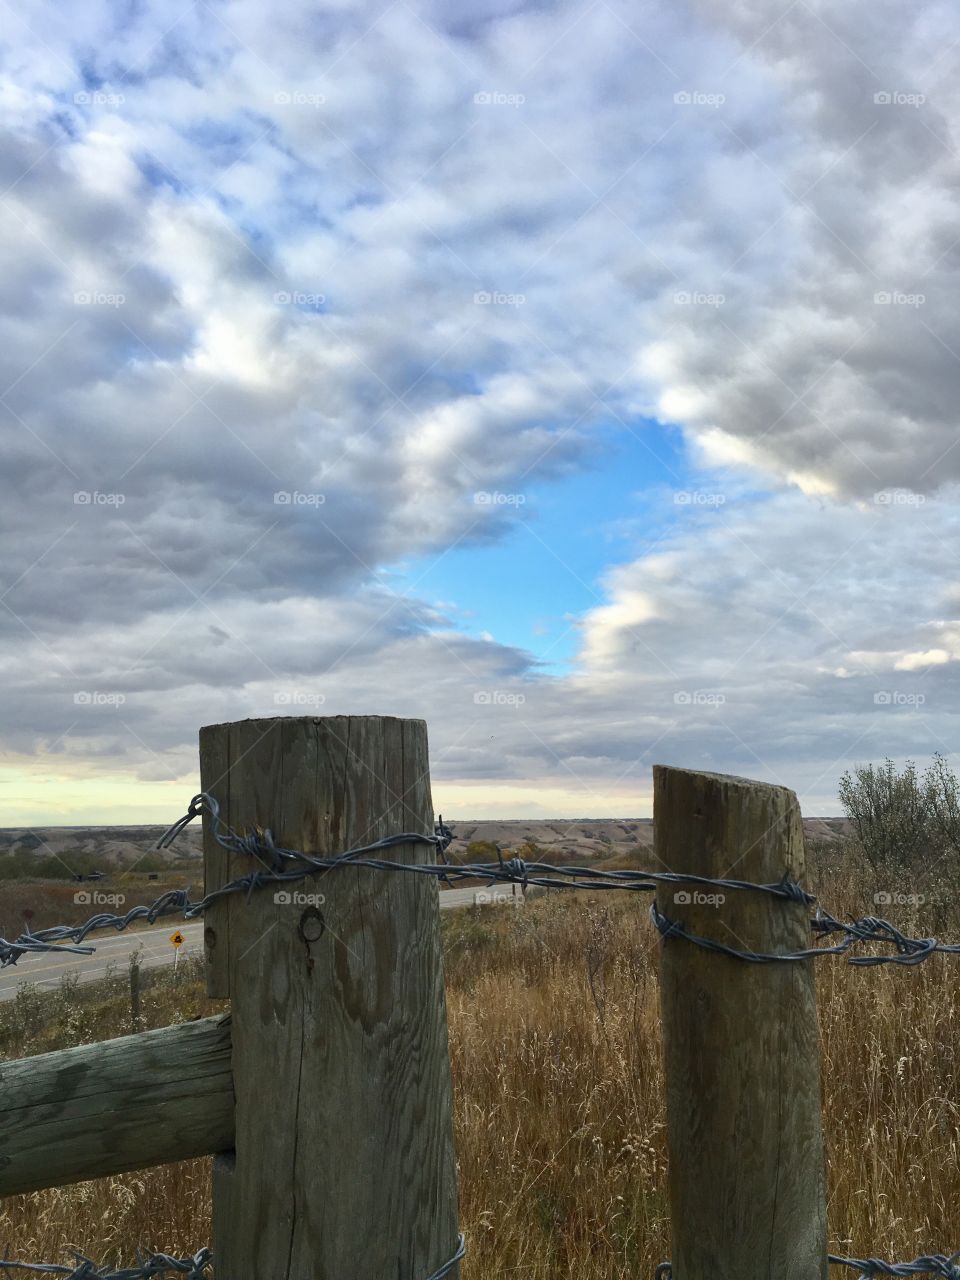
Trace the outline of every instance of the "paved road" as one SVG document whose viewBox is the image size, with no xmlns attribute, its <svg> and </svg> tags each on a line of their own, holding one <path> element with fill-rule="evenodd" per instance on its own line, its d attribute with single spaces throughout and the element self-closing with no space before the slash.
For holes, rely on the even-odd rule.
<svg viewBox="0 0 960 1280">
<path fill-rule="evenodd" d="M 188 923 L 178 922 L 176 917 L 170 917 L 147 929 L 121 934 L 104 933 L 92 936 L 90 942 L 97 947 L 95 954 L 89 956 L 44 954 L 24 955 L 17 965 L 0 970 L 0 1002 L 12 999 L 21 985 L 28 983 L 42 989 L 54 989 L 65 975 L 79 974 L 79 981 L 84 984 L 104 977 L 110 966 L 116 971 L 126 970 L 132 952 L 142 946 L 141 966 L 147 968 L 173 964 L 175 950 L 168 938 L 177 930 L 184 936 L 184 943 L 180 950 L 180 964 L 188 957 L 202 955 L 203 924 L 199 921 Z M 440 890 L 440 909 L 486 904 L 511 898 L 511 886 L 498 886 L 490 889 L 461 888 Z"/>
</svg>

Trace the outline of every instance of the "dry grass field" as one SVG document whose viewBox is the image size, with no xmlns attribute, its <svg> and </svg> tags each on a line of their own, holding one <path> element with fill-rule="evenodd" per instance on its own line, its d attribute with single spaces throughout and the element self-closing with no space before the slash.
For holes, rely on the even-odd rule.
<svg viewBox="0 0 960 1280">
<path fill-rule="evenodd" d="M 35 931 L 56 924 L 80 924 L 98 911 L 111 911 L 121 915 L 137 905 L 149 905 L 168 890 L 191 887 L 196 898 L 202 890 L 202 868 L 173 865 L 155 873 L 156 878 L 151 880 L 146 872 L 118 870 L 110 873 L 102 881 L 78 883 L 68 879 L 59 880 L 22 878 L 5 880 L 0 888 L 0 935 L 9 938 L 17 936 L 27 925 Z"/>
<path fill-rule="evenodd" d="M 455 1096 L 462 1226 L 469 1240 L 463 1280 L 512 1275 L 528 1280 L 614 1280 L 652 1276 L 656 1264 L 670 1255 L 657 980 L 657 939 L 646 918 L 646 900 L 613 894 L 541 898 L 517 910 L 508 906 L 450 913 L 443 921 Z M 829 1214 L 832 1251 L 901 1259 L 960 1246 L 960 959 L 937 957 L 917 969 L 852 969 L 836 957 L 818 962 L 825 1120 L 830 1176 Z M 192 1162 L 0 1201 L 0 1237 L 7 1257 L 62 1262 L 74 1246 L 105 1262 L 129 1261 L 137 1245 L 190 1253 L 210 1239 L 208 1161 Z M 11 1057 L 120 1034 L 130 1027 L 124 974 L 103 989 L 66 990 L 44 998 L 28 992 L 0 1011 L 0 1054 Z M 194 972 L 186 971 L 177 984 L 154 976 L 142 999 L 145 1025 L 156 1026 L 214 1012 Z M 838 914 L 870 912 L 873 889 L 865 877 L 833 870 L 813 886 Z M 933 923 L 929 909 L 913 922 L 897 907 L 897 921 L 960 938 L 960 912 L 943 906 Z"/>
</svg>

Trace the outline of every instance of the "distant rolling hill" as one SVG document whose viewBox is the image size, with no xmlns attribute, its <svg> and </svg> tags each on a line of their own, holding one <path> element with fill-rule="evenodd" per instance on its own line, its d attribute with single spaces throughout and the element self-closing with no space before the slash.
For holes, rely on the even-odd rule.
<svg viewBox="0 0 960 1280">
<path fill-rule="evenodd" d="M 450 857 L 463 861 L 472 842 L 491 842 L 510 852 L 529 845 L 539 850 L 545 860 L 568 862 L 577 858 L 622 858 L 653 847 L 653 819 L 639 819 L 517 820 L 446 820 L 455 837 L 450 849 Z M 0 829 L 0 858 L 13 851 L 22 857 L 31 850 L 39 856 L 55 856 L 68 864 L 80 854 L 85 870 L 92 863 L 106 867 L 131 867 L 147 855 L 153 860 L 182 861 L 201 857 L 201 833 L 199 823 L 184 830 L 170 849 L 159 853 L 154 846 L 166 828 L 161 826 L 10 828 Z M 808 840 L 835 842 L 847 834 L 849 825 L 843 818 L 805 818 L 804 829 Z"/>
<path fill-rule="evenodd" d="M 483 841 L 499 844 L 503 850 L 516 850 L 526 845 L 538 849 L 546 861 L 553 860 L 567 862 L 578 857 L 624 858 L 639 851 L 644 852 L 653 847 L 653 821 L 650 817 L 632 819 L 518 820 L 481 820 L 471 821 L 445 820 L 454 836 L 449 855 L 459 860 L 466 858 L 469 843 Z M 849 834 L 849 823 L 843 818 L 813 818 L 802 820 L 807 841 L 837 842 Z"/>
<path fill-rule="evenodd" d="M 166 851 L 157 851 L 155 845 L 166 829 L 162 826 L 149 825 L 137 826 L 0 828 L 0 858 L 11 853 L 17 854 L 20 862 L 27 853 L 60 859 L 69 867 L 74 859 L 86 870 L 93 864 L 109 867 L 129 867 L 149 855 L 151 862 L 158 861 L 165 863 L 201 857 L 201 832 L 199 824 L 183 831 L 172 848 Z"/>
</svg>

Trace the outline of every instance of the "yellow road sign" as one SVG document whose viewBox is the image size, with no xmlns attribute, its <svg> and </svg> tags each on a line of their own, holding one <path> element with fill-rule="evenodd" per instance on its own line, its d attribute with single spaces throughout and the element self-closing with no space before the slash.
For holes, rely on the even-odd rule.
<svg viewBox="0 0 960 1280">
<path fill-rule="evenodd" d="M 179 948 L 184 943 L 185 939 L 180 931 L 177 931 L 170 936 L 170 941 L 175 948 Z"/>
</svg>

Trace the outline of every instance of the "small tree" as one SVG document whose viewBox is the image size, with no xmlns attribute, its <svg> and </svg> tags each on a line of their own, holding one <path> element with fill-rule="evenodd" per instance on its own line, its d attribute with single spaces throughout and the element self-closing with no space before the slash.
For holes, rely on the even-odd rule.
<svg viewBox="0 0 960 1280">
<path fill-rule="evenodd" d="M 932 870 L 939 865 L 941 873 L 952 879 L 960 877 L 960 780 L 941 753 L 936 753 L 921 779 L 913 762 L 907 762 L 901 772 L 889 758 L 880 767 L 869 764 L 844 773 L 839 786 L 840 799 L 866 857 L 876 871 Z"/>
<path fill-rule="evenodd" d="M 839 797 L 866 857 L 876 871 L 911 867 L 928 848 L 931 825 L 928 791 L 919 781 L 915 764 L 908 761 L 901 773 L 888 757 L 880 767 L 872 764 L 855 767 L 852 774 L 847 770 L 840 780 Z"/>
<path fill-rule="evenodd" d="M 931 828 L 943 853 L 954 865 L 960 858 L 960 780 L 941 753 L 936 752 L 924 776 Z"/>
</svg>

